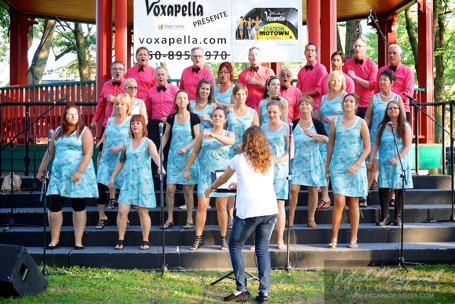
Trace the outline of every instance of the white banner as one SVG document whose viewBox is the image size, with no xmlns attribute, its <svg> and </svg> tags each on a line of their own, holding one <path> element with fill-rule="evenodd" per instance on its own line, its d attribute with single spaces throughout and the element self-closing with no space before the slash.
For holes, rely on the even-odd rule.
<svg viewBox="0 0 455 304">
<path fill-rule="evenodd" d="M 217 62 L 227 61 L 232 62 L 246 62 L 249 48 L 253 46 L 259 47 L 262 52 L 262 60 L 266 62 L 302 61 L 302 0 L 284 0 L 279 2 L 270 0 L 248 0 L 244 1 L 228 0 L 203 0 L 193 1 L 171 0 L 135 0 L 134 7 L 134 49 L 144 45 L 150 50 L 150 62 L 168 61 L 175 62 L 190 61 L 190 49 L 198 46 L 204 49 L 206 61 Z"/>
</svg>

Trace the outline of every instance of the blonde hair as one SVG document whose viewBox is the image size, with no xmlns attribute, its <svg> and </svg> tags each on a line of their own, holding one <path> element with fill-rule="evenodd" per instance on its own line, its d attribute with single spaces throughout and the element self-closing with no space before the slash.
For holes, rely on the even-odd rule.
<svg viewBox="0 0 455 304">
<path fill-rule="evenodd" d="M 327 84 L 327 85 L 329 92 L 332 92 L 332 88 L 331 88 L 330 84 L 333 79 L 338 76 L 339 77 L 342 79 L 341 91 L 345 91 L 346 89 L 346 80 L 344 75 L 343 72 L 339 71 L 333 71 L 328 75 Z"/>
<path fill-rule="evenodd" d="M 115 105 L 117 104 L 121 101 L 123 101 L 127 107 L 126 114 L 128 116 L 130 116 L 132 108 L 131 101 L 131 97 L 127 94 L 120 94 L 116 96 L 114 100 L 114 108 L 111 116 L 117 116 L 118 114 Z"/>
</svg>

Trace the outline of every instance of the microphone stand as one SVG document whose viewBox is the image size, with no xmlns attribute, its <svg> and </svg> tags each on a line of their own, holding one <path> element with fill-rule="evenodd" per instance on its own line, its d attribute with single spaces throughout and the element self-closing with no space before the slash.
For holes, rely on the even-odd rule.
<svg viewBox="0 0 455 304">
<path fill-rule="evenodd" d="M 49 177 L 49 172 L 48 168 L 49 162 L 49 150 L 53 133 L 53 129 L 49 131 L 47 150 L 46 153 L 46 158 L 45 169 L 42 182 L 40 196 L 40 200 L 43 206 L 43 267 L 41 271 L 42 275 L 47 275 L 48 271 L 46 267 L 46 251 L 47 247 L 46 243 L 47 243 L 46 239 L 47 227 L 46 223 L 47 217 L 46 219 L 47 211 L 46 213 L 47 202 L 47 198 L 46 194 Z"/>
<path fill-rule="evenodd" d="M 162 248 L 163 263 L 160 270 L 161 270 L 163 275 L 164 275 L 164 273 L 168 271 L 168 267 L 165 260 L 165 243 L 164 222 L 164 196 L 163 191 L 164 193 L 163 186 L 164 183 L 163 178 L 163 152 L 164 148 L 162 144 L 163 128 L 163 124 L 161 121 L 159 124 L 160 147 L 159 151 L 160 163 L 160 199 L 161 209 L 160 216 L 161 220 Z"/>
<path fill-rule="evenodd" d="M 407 272 L 406 264 L 412 265 L 416 265 L 419 263 L 406 263 L 403 256 L 404 236 L 404 200 L 405 182 L 407 185 L 406 178 L 406 171 L 404 168 L 400 154 L 400 150 L 399 150 L 395 133 L 395 129 L 392 123 L 389 121 L 390 127 L 391 125 L 395 149 L 398 156 L 401 171 L 400 175 L 401 181 L 401 192 L 399 195 L 399 200 L 401 200 L 400 213 L 401 224 L 400 235 L 400 246 L 398 254 L 398 265 L 403 267 Z M 398 218 L 395 211 L 395 216 Z"/>
<path fill-rule="evenodd" d="M 67 98 L 67 96 L 65 96 L 60 99 L 57 100 L 47 109 L 32 122 L 29 124 L 27 124 L 25 128 L 14 136 L 14 137 L 10 139 L 8 143 L 0 149 L 0 151 L 3 151 L 6 147 L 10 146 L 10 168 L 12 173 L 13 171 L 13 157 L 14 141 L 20 136 L 24 133 L 28 131 L 31 126 L 35 125 L 35 123 L 51 110 L 59 103 Z M 8 221 L 7 227 L 4 229 L 9 229 L 11 225 L 12 226 L 15 226 L 14 213 L 14 208 L 13 199 L 14 195 L 13 188 L 13 183 L 11 179 L 11 183 L 10 204 L 11 204 L 10 217 Z M 27 141 L 25 144 L 28 145 Z M 25 103 L 28 104 L 30 103 Z"/>
<path fill-rule="evenodd" d="M 286 244 L 287 242 L 286 256 L 287 260 L 286 261 L 285 269 L 288 273 L 288 275 L 290 275 L 290 271 L 292 267 L 290 261 L 290 251 L 289 247 L 290 235 L 290 209 L 289 209 L 291 201 L 291 183 L 292 179 L 291 160 L 291 148 L 293 136 L 293 126 L 292 122 L 290 123 L 289 124 L 289 135 L 288 156 L 288 174 L 287 178 L 288 184 L 288 196 L 287 200 L 288 204 L 287 224 L 286 231 Z"/>
</svg>

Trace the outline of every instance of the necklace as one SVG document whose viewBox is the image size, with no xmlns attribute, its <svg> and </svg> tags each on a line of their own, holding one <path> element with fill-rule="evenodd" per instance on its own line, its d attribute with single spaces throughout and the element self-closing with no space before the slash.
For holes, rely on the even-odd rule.
<svg viewBox="0 0 455 304">
<path fill-rule="evenodd" d="M 204 103 L 202 103 L 198 102 L 198 105 L 202 107 L 204 106 L 209 102 L 207 101 Z"/>
<path fill-rule="evenodd" d="M 380 92 L 380 93 L 380 95 L 383 99 L 387 99 L 393 96 L 394 93 L 392 92 L 388 95 L 387 96 L 381 93 L 383 92 Z"/>
</svg>

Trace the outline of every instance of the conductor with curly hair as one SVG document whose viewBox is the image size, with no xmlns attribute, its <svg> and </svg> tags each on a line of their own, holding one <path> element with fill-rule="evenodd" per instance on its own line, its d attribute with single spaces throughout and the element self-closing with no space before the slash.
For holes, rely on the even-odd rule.
<svg viewBox="0 0 455 304">
<path fill-rule="evenodd" d="M 243 245 L 251 234 L 255 232 L 255 250 L 258 266 L 258 274 L 260 282 L 258 295 L 255 299 L 260 303 L 267 303 L 270 284 L 271 263 L 268 252 L 270 240 L 276 221 L 278 211 L 273 184 L 274 180 L 273 153 L 269 147 L 268 142 L 263 130 L 257 126 L 252 126 L 245 131 L 242 138 L 242 153 L 234 156 L 229 162 L 225 171 L 205 192 L 207 198 L 213 190 L 227 182 L 235 172 L 237 176 L 237 182 L 230 185 L 231 189 L 237 187 L 237 210 L 229 240 L 229 251 L 236 282 L 236 290 L 224 298 L 224 301 L 246 301 L 251 297 L 248 290 L 242 251 Z"/>
</svg>

